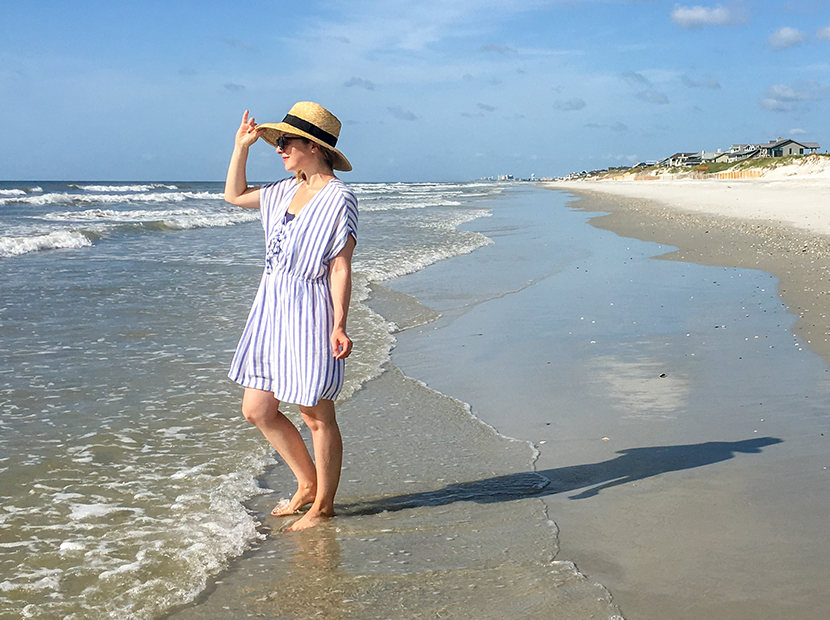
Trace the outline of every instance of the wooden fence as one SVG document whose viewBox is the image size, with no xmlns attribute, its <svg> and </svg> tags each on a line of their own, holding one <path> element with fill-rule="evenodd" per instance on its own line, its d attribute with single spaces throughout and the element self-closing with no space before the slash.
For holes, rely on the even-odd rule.
<svg viewBox="0 0 830 620">
<path fill-rule="evenodd" d="M 656 175 L 649 173 L 628 173 L 621 175 L 602 177 L 607 180 L 622 181 L 622 180 L 639 181 L 674 180 L 689 179 L 702 180 L 715 178 L 721 180 L 753 179 L 762 177 L 765 171 L 757 168 L 751 169 L 732 171 L 726 171 L 712 174 L 699 170 L 675 174 L 660 174 Z M 601 180 L 603 179 L 590 178 L 587 180 Z"/>
<path fill-rule="evenodd" d="M 757 169 L 751 169 L 732 171 L 726 171 L 718 173 L 717 174 L 718 179 L 746 179 L 759 178 L 763 176 L 764 170 L 755 168 Z"/>
</svg>

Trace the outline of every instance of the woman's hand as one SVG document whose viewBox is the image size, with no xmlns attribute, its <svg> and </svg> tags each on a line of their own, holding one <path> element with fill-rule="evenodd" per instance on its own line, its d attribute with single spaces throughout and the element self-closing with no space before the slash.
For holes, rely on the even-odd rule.
<svg viewBox="0 0 830 620">
<path fill-rule="evenodd" d="M 229 166 L 225 184 L 224 197 L 227 202 L 245 208 L 259 208 L 260 204 L 259 188 L 248 188 L 245 169 L 248 155 L 248 147 L 256 142 L 263 130 L 258 127 L 253 118 L 248 118 L 249 112 L 247 109 L 243 115 L 241 124 L 235 136 L 235 146 Z"/>
<path fill-rule="evenodd" d="M 352 349 L 353 343 L 346 333 L 342 328 L 336 328 L 332 331 L 331 340 L 333 355 L 336 359 L 344 359 L 348 357 Z"/>
<path fill-rule="evenodd" d="M 254 144 L 260 136 L 262 132 L 258 127 L 253 117 L 249 118 L 249 112 L 247 109 L 243 115 L 241 124 L 236 134 L 235 140 L 235 144 L 239 147 L 247 148 Z"/>
</svg>

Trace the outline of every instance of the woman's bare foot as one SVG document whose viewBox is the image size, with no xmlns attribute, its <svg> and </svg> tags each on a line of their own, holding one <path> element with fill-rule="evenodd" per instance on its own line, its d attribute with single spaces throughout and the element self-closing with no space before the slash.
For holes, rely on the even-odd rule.
<svg viewBox="0 0 830 620">
<path fill-rule="evenodd" d="M 282 499 L 279 502 L 271 512 L 271 516 L 284 516 L 296 514 L 303 506 L 313 503 L 316 495 L 316 490 L 298 490 L 290 500 Z"/>
<path fill-rule="evenodd" d="M 311 509 L 304 515 L 284 531 L 300 531 L 312 528 L 328 520 L 334 516 L 334 513 L 329 514 L 325 514 L 317 510 Z"/>
</svg>

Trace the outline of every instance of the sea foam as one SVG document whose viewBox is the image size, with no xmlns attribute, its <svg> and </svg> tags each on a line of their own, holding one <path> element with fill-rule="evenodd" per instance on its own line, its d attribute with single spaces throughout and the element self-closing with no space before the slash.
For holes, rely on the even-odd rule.
<svg viewBox="0 0 830 620">
<path fill-rule="evenodd" d="M 219 184 L 193 184 L 193 190 L 122 183 L 79 189 L 45 182 L 46 193 L 3 195 L 5 221 L 0 224 L 0 256 L 17 256 L 41 250 L 107 245 L 108 251 L 72 253 L 72 268 L 65 271 L 61 255 L 8 261 L 4 287 L 8 310 L 2 317 L 8 374 L 1 374 L 7 394 L 0 436 L 0 453 L 18 448 L 11 441 L 28 430 L 31 419 L 49 420 L 14 461 L 3 462 L 10 488 L 0 516 L 0 535 L 21 545 L 2 549 L 10 567 L 0 586 L 0 614 L 23 612 L 31 617 L 105 617 L 153 619 L 197 597 L 230 562 L 263 538 L 259 522 L 245 505 L 253 496 L 272 492 L 259 486 L 258 479 L 275 462 L 268 446 L 238 415 L 238 391 L 223 376 L 242 326 L 261 266 L 262 230 L 254 221 L 259 212 L 224 206 Z M 349 333 L 360 343 L 351 358 L 343 399 L 380 372 L 394 342 L 393 327 L 363 304 L 371 284 L 488 243 L 479 233 L 455 230 L 460 223 L 488 214 L 468 193 L 502 192 L 498 185 L 476 188 L 453 184 L 398 184 L 354 185 L 362 207 Z M 29 264 L 43 265 L 43 279 L 32 281 Z M 10 293 L 26 289 L 30 303 Z M 129 251 L 141 246 L 140 263 Z"/>
<path fill-rule="evenodd" d="M 92 246 L 92 240 L 83 233 L 75 231 L 57 231 L 50 233 L 29 237 L 0 237 L 0 257 L 12 257 L 43 250 L 60 249 L 71 249 Z"/>
</svg>

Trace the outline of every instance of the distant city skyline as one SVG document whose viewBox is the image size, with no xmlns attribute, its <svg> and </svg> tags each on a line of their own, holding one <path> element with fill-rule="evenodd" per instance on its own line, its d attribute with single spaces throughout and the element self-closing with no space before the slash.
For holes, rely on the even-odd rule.
<svg viewBox="0 0 830 620">
<path fill-rule="evenodd" d="M 694 152 L 785 138 L 830 145 L 828 110 L 830 87 L 830 3 L 820 0 L 786 0 L 689 3 L 657 0 L 549 0 L 418 2 L 353 0 L 298 3 L 258 0 L 241 5 L 222 1 L 34 2 L 6 4 L 0 12 L 0 180 L 222 180 L 236 129 L 245 108 L 260 122 L 279 121 L 296 100 L 314 100 L 329 108 L 344 122 L 339 145 L 356 169 L 341 176 L 347 181 L 432 181 L 467 180 L 504 174 L 540 177 L 664 158 L 676 151 Z M 250 151 L 249 178 L 254 182 L 286 175 L 272 148 L 261 142 Z"/>
</svg>

